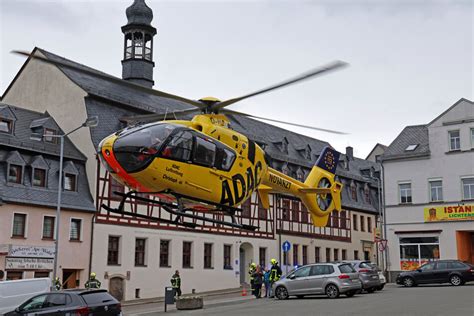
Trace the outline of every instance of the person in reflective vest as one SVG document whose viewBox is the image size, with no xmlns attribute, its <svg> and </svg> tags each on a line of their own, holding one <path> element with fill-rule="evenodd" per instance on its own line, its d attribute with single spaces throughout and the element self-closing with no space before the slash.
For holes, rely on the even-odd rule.
<svg viewBox="0 0 474 316">
<path fill-rule="evenodd" d="M 59 277 L 56 277 L 53 281 L 53 286 L 54 290 L 58 291 L 61 290 L 62 285 Z"/>
<path fill-rule="evenodd" d="M 180 297 L 182 293 L 181 290 L 181 280 L 178 269 L 176 270 L 174 275 L 172 276 L 171 280 L 171 284 L 173 288 L 175 291 L 177 297 Z"/>
<path fill-rule="evenodd" d="M 272 288 L 273 283 L 277 282 L 280 278 L 282 274 L 282 271 L 279 265 L 278 266 L 278 261 L 275 259 L 271 259 L 271 264 L 269 280 L 270 280 L 270 297 L 273 297 Z"/>
<path fill-rule="evenodd" d="M 250 285 L 253 292 L 254 277 L 254 274 L 256 270 L 256 263 L 252 262 L 253 263 L 250 263 L 248 272 L 249 276 Z"/>
<path fill-rule="evenodd" d="M 89 279 L 85 284 L 85 288 L 88 289 L 99 289 L 101 286 L 101 282 L 97 279 L 96 278 L 96 273 L 92 272 Z"/>
</svg>

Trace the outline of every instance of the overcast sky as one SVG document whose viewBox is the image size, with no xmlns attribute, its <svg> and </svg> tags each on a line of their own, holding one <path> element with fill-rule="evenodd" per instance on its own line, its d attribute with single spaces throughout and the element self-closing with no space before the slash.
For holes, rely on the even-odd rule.
<svg viewBox="0 0 474 316">
<path fill-rule="evenodd" d="M 364 158 L 376 143 L 389 145 L 406 125 L 426 124 L 462 97 L 473 100 L 474 65 L 473 42 L 474 15 L 472 1 L 330 1 L 180 1 L 146 0 L 154 13 L 153 24 L 158 30 L 155 40 L 154 60 L 156 64 L 154 72 L 155 88 L 194 99 L 209 96 L 227 99 L 251 92 L 333 60 L 342 60 L 350 63 L 350 67 L 310 81 L 235 104 L 231 108 L 256 115 L 348 132 L 343 136 L 290 127 L 285 128 L 329 142 L 338 150 L 344 151 L 346 146 L 353 146 L 356 156 Z M 125 10 L 133 0 L 0 0 L 0 91 L 2 95 L 24 62 L 24 58 L 9 54 L 12 49 L 31 50 L 37 46 L 70 59 L 120 77 L 123 39 L 120 27 L 126 23 Z"/>
</svg>

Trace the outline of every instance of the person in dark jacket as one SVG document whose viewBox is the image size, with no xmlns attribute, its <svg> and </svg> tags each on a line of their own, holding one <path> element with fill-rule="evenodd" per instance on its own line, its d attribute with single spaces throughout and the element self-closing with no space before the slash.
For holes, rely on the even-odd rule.
<svg viewBox="0 0 474 316">
<path fill-rule="evenodd" d="M 257 299 L 261 297 L 261 290 L 263 282 L 263 274 L 260 265 L 258 265 L 255 270 L 253 274 L 253 294 Z"/>
<path fill-rule="evenodd" d="M 88 289 L 100 289 L 101 285 L 101 282 L 97 279 L 96 278 L 96 273 L 92 272 L 89 279 L 85 284 L 85 288 Z"/>
<path fill-rule="evenodd" d="M 176 270 L 174 275 L 172 276 L 171 280 L 171 284 L 173 288 L 175 291 L 177 297 L 180 297 L 182 293 L 181 290 L 181 279 L 179 274 L 179 270 Z"/>
</svg>

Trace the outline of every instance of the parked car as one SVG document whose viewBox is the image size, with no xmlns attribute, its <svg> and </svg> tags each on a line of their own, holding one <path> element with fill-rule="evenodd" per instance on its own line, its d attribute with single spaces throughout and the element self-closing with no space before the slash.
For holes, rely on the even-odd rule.
<svg viewBox="0 0 474 316">
<path fill-rule="evenodd" d="M 462 262 L 458 260 L 438 260 L 440 261 L 426 263 L 415 270 L 399 273 L 395 283 L 409 287 L 415 286 L 419 284 L 440 283 L 450 283 L 455 286 L 463 285 L 465 282 L 474 281 L 474 265 Z"/>
<path fill-rule="evenodd" d="M 379 276 L 378 269 L 371 264 L 370 261 L 353 260 L 351 261 L 343 261 L 350 263 L 353 267 L 359 274 L 359 278 L 362 284 L 362 288 L 369 293 L 372 293 L 382 285 L 381 281 Z"/>
<path fill-rule="evenodd" d="M 104 289 L 95 290 L 71 289 L 41 294 L 33 297 L 22 304 L 13 311 L 5 314 L 6 316 L 21 315 L 98 315 L 104 316 L 115 315 L 122 315 L 120 303 Z"/>
<path fill-rule="evenodd" d="M 291 272 L 280 280 L 274 283 L 272 289 L 278 299 L 286 299 L 290 296 L 296 296 L 300 299 L 306 295 L 326 294 L 331 299 L 338 298 L 340 294 L 344 294 L 348 297 L 351 297 L 362 289 L 358 274 L 350 264 L 342 263 L 320 263 L 302 266 Z"/>
<path fill-rule="evenodd" d="M 34 296 L 42 293 L 46 293 L 50 291 L 51 284 L 51 280 L 48 278 L 36 278 L 34 279 L 27 279 L 4 281 L 0 281 L 0 315 L 15 309 L 17 307 L 23 302 Z"/>
<path fill-rule="evenodd" d="M 384 287 L 386 283 L 386 278 L 383 272 L 375 263 L 371 263 L 370 265 L 375 269 L 377 270 L 381 284 L 380 286 L 375 289 L 379 291 L 383 290 Z"/>
</svg>

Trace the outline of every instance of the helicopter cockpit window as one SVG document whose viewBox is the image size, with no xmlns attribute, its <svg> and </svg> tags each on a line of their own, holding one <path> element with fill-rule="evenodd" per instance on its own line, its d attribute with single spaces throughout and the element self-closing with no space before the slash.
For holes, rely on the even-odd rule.
<svg viewBox="0 0 474 316">
<path fill-rule="evenodd" d="M 229 149 L 222 147 L 217 148 L 215 167 L 216 165 L 216 168 L 221 169 L 225 171 L 228 171 L 231 167 L 234 161 L 236 156 L 234 152 L 233 152 Z"/>
<path fill-rule="evenodd" d="M 183 131 L 175 134 L 163 149 L 161 153 L 161 157 L 167 158 L 184 161 L 190 161 L 191 157 L 192 148 L 193 142 L 193 136 L 191 132 L 187 131 Z"/>
<path fill-rule="evenodd" d="M 214 165 L 216 150 L 216 145 L 213 143 L 200 137 L 196 137 L 196 139 L 193 157 L 193 161 L 197 164 L 205 165 L 206 166 L 213 167 Z"/>
<path fill-rule="evenodd" d="M 172 132 L 178 126 L 170 124 L 157 124 L 153 125 L 149 125 L 136 130 L 131 130 L 118 137 L 113 146 L 115 156 L 120 165 L 128 172 L 135 172 L 147 166 L 151 162 L 165 140 Z"/>
</svg>

